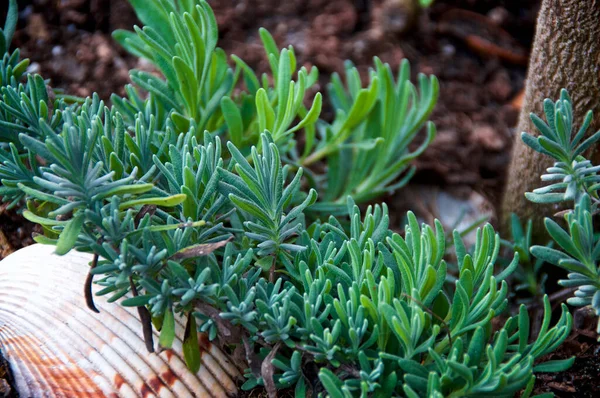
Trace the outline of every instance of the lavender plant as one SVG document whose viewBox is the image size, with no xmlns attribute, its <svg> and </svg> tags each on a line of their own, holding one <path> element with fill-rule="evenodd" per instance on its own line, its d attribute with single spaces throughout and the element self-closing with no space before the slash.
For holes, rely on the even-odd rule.
<svg viewBox="0 0 600 398">
<path fill-rule="evenodd" d="M 357 203 L 394 191 L 411 177 L 410 161 L 424 150 L 436 133 L 431 122 L 423 145 L 413 153 L 407 147 L 427 121 L 439 93 L 435 77 L 419 76 L 419 91 L 409 81 L 408 63 L 403 63 L 395 82 L 390 67 L 376 60 L 367 88 L 363 88 L 355 68 L 348 66 L 346 86 L 335 76 L 329 93 L 336 115 L 332 123 L 319 118 L 322 98 L 318 93 L 306 108 L 306 91 L 316 82 L 317 70 L 297 69 L 293 48 L 279 50 L 266 30 L 260 31 L 274 82 L 265 76 L 260 80 L 240 58 L 232 57 L 235 68 L 229 67 L 224 52 L 216 47 L 217 29 L 214 15 L 205 0 L 130 0 L 145 28 L 114 34 L 126 49 L 155 63 L 163 78 L 134 70 L 126 99 L 113 96 L 111 108 L 96 96 L 71 104 L 60 98 L 51 102 L 42 77 L 32 76 L 18 84 L 25 62 L 5 56 L 1 74 L 12 77 L 3 87 L 0 103 L 4 143 L 0 150 L 0 197 L 16 206 L 26 200 L 25 217 L 43 226 L 45 234 L 36 236 L 38 242 L 55 245 L 59 255 L 75 250 L 94 254 L 85 288 L 88 306 L 95 311 L 90 286 L 94 278 L 110 301 L 137 308 L 149 351 L 155 350 L 151 327 L 160 329 L 159 346 L 170 347 L 175 337 L 175 316 L 187 321 L 182 351 L 189 369 L 197 372 L 201 364 L 196 329 L 217 343 L 233 347 L 237 362 L 247 364 L 245 389 L 263 386 L 272 397 L 280 389 L 293 388 L 297 396 L 316 395 L 336 397 L 359 396 L 470 396 L 484 393 L 498 396 L 531 395 L 536 371 L 558 371 L 569 367 L 573 359 L 540 363 L 538 359 L 557 348 L 570 332 L 572 320 L 564 305 L 558 322 L 551 327 L 551 309 L 546 297 L 543 324 L 536 340 L 532 342 L 526 308 L 500 323 L 499 316 L 507 310 L 507 279 L 518 266 L 518 254 L 506 268 L 495 272 L 501 240 L 489 224 L 477 231 L 476 246 L 467 249 L 457 231 L 452 244 L 457 258 L 458 278 L 447 287 L 446 236 L 440 223 L 422 225 L 408 212 L 404 237 L 390 230 L 387 206 L 374 204 L 361 211 Z M 309 166 L 324 161 L 328 171 L 322 175 Z M 346 179 L 340 176 L 341 167 L 354 171 Z M 299 151 L 296 137 L 303 133 L 304 149 Z"/>
<path fill-rule="evenodd" d="M 526 292 L 528 296 L 526 300 L 533 298 L 537 298 L 545 292 L 545 283 L 548 276 L 543 267 L 545 263 L 542 258 L 537 258 L 531 254 L 533 223 L 530 219 L 524 224 L 521 220 L 515 213 L 511 214 L 510 233 L 510 240 L 501 240 L 502 244 L 509 250 L 518 254 L 519 258 L 519 265 L 512 278 L 515 283 L 514 290 L 517 292 L 521 291 Z M 546 246 L 552 248 L 552 242 L 548 242 Z M 510 259 L 504 259 L 505 262 Z"/>
<path fill-rule="evenodd" d="M 591 306 L 600 317 L 600 267 L 597 262 L 600 257 L 600 242 L 593 226 L 594 217 L 598 212 L 598 190 L 600 186 L 599 166 L 595 166 L 584 155 L 585 151 L 600 140 L 600 131 L 592 134 L 585 138 L 593 117 L 591 110 L 587 113 L 579 129 L 575 131 L 573 124 L 573 111 L 571 101 L 566 90 L 562 90 L 560 98 L 554 103 L 549 99 L 544 100 L 544 109 L 547 123 L 533 113 L 530 118 L 541 134 L 537 138 L 527 133 L 522 134 L 523 141 L 533 149 L 554 159 L 554 163 L 540 179 L 552 183 L 525 195 L 528 199 L 537 203 L 556 203 L 565 202 L 571 204 L 572 209 L 562 212 L 566 229 L 550 218 L 545 218 L 545 227 L 558 248 L 543 246 L 532 246 L 531 253 L 537 258 L 565 269 L 568 273 L 566 280 L 558 281 L 562 286 L 576 288 L 574 296 L 567 301 L 574 306 Z M 597 329 L 600 333 L 600 322 Z"/>
</svg>

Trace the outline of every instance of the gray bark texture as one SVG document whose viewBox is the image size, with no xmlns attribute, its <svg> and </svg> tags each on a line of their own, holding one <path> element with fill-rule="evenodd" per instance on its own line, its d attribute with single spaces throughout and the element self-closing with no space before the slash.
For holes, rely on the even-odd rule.
<svg viewBox="0 0 600 398">
<path fill-rule="evenodd" d="M 530 120 L 530 113 L 534 113 L 545 119 L 543 112 L 543 100 L 548 97 L 554 101 L 558 99 L 562 88 L 566 88 L 573 102 L 574 114 L 574 128 L 578 129 L 587 111 L 594 110 L 594 120 L 588 132 L 590 134 L 600 129 L 600 0 L 543 0 L 539 14 L 526 83 L 524 102 L 517 128 L 510 166 L 508 172 L 504 195 L 500 211 L 501 228 L 506 237 L 511 213 L 515 213 L 524 219 L 532 217 L 535 231 L 543 233 L 543 217 L 552 215 L 559 208 L 551 206 L 534 204 L 525 199 L 524 193 L 545 185 L 539 178 L 552 163 L 551 159 L 532 150 L 523 143 L 520 136 L 522 132 L 539 135 Z M 593 163 L 600 164 L 597 148 L 593 148 L 595 153 L 591 154 Z"/>
</svg>

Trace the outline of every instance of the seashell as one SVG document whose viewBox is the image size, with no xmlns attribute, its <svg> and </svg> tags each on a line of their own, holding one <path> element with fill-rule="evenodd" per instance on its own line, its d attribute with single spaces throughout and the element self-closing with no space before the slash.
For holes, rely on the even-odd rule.
<svg viewBox="0 0 600 398">
<path fill-rule="evenodd" d="M 144 343 L 141 326 L 136 309 L 108 303 L 105 297 L 96 297 L 95 304 L 101 313 L 95 313 L 87 308 L 83 293 L 83 288 L 91 258 L 89 254 L 73 252 L 61 257 L 54 254 L 54 247 L 36 244 L 17 251 L 0 262 L 0 349 L 10 365 L 20 397 L 225 397 L 237 394 L 237 382 L 242 376 L 241 372 L 217 346 L 210 343 L 204 334 L 198 334 L 202 350 L 200 370 L 195 375 L 186 368 L 182 353 L 182 339 L 185 327 L 184 319 L 177 319 L 174 347 L 159 353 L 148 353 Z M 93 285 L 94 294 L 101 287 Z"/>
</svg>

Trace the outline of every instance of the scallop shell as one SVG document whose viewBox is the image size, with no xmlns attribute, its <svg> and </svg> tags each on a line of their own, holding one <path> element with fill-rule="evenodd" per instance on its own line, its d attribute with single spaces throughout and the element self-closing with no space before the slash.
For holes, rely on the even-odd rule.
<svg viewBox="0 0 600 398">
<path fill-rule="evenodd" d="M 126 308 L 114 303 L 108 303 L 104 297 L 95 297 L 95 304 L 101 313 L 95 313 L 87 308 L 83 294 L 83 287 L 91 259 L 89 254 L 73 252 L 61 257 L 53 254 L 54 247 L 37 244 L 17 251 L 0 262 L 0 349 L 8 361 L 15 378 L 16 388 L 21 397 L 225 397 L 237 394 L 237 382 L 242 377 L 240 371 L 219 348 L 209 342 L 205 335 L 200 334 L 202 366 L 196 375 L 187 370 L 182 354 L 182 341 L 185 325 L 181 319 L 177 320 L 176 332 L 177 336 L 172 349 L 150 354 L 145 347 L 140 323 L 136 308 Z M 94 294 L 100 287 L 93 285 Z"/>
</svg>

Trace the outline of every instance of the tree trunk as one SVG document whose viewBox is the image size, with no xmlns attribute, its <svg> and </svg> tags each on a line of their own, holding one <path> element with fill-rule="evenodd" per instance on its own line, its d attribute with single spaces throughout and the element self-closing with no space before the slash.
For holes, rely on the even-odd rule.
<svg viewBox="0 0 600 398">
<path fill-rule="evenodd" d="M 543 118 L 543 100 L 548 97 L 554 101 L 558 99 L 562 88 L 567 88 L 572 100 L 574 109 L 574 127 L 578 128 L 586 112 L 591 109 L 596 116 L 588 132 L 590 134 L 600 129 L 600 57 L 600 0 L 543 0 L 539 14 L 526 83 L 524 104 L 520 115 L 500 213 L 501 227 L 506 235 L 511 213 L 515 213 L 523 218 L 533 218 L 534 230 L 540 232 L 544 230 L 542 224 L 543 217 L 553 214 L 557 208 L 549 205 L 534 204 L 525 199 L 524 194 L 544 185 L 539 178 L 552 163 L 551 159 L 530 149 L 521 140 L 521 132 L 527 132 L 534 135 L 538 134 L 530 120 L 530 113 L 534 113 Z"/>
</svg>

